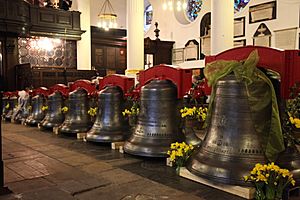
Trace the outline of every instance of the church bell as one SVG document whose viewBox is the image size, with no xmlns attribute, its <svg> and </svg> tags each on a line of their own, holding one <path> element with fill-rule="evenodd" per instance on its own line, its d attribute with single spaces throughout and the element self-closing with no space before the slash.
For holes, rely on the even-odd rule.
<svg viewBox="0 0 300 200">
<path fill-rule="evenodd" d="M 7 113 L 9 108 L 8 106 L 8 108 L 5 106 L 9 105 L 9 97 L 7 96 L 3 96 L 2 99 L 2 112 L 1 113 L 3 118 Z"/>
<path fill-rule="evenodd" d="M 48 96 L 47 102 L 48 108 L 47 113 L 44 119 L 40 122 L 40 126 L 46 129 L 50 129 L 63 123 L 64 119 L 64 115 L 61 110 L 61 109 L 64 105 L 64 100 L 62 94 L 59 92 L 57 91 Z"/>
<path fill-rule="evenodd" d="M 70 93 L 69 92 L 68 104 L 67 102 L 68 111 L 65 116 L 65 119 L 63 123 L 59 126 L 59 132 L 69 134 L 83 133 L 88 131 L 91 127 L 92 123 L 90 118 L 88 114 L 88 107 L 89 103 L 88 96 L 87 92 L 83 89 L 81 88 L 77 88 L 77 89 Z"/>
<path fill-rule="evenodd" d="M 31 104 L 32 108 L 32 112 L 30 114 L 27 118 L 25 122 L 26 124 L 31 125 L 36 125 L 43 120 L 45 116 L 45 112 L 42 109 L 42 108 L 45 104 L 46 100 L 45 96 L 41 94 L 38 94 L 32 98 Z"/>
<path fill-rule="evenodd" d="M 177 88 L 173 83 L 167 80 L 152 80 L 150 83 L 142 87 L 141 91 L 140 108 L 140 112 L 138 116 L 137 124 L 130 138 L 125 142 L 124 149 L 126 153 L 143 156 L 152 157 L 166 157 L 171 143 L 183 140 L 183 136 L 179 127 L 179 114 L 177 106 L 178 101 L 177 98 Z"/>
<path fill-rule="evenodd" d="M 95 142 L 105 142 L 124 141 L 124 133 L 128 127 L 125 122 L 123 115 L 122 117 L 122 112 L 124 108 L 123 91 L 117 86 L 108 86 L 100 92 L 98 98 L 98 111 L 96 120 L 93 126 L 87 134 L 87 140 Z"/>
<path fill-rule="evenodd" d="M 14 108 L 17 106 L 18 102 L 18 98 L 16 96 L 13 96 L 9 97 L 8 101 L 9 107 L 5 113 L 6 113 L 4 117 L 5 117 L 5 119 L 9 121 L 11 120 Z"/>
<path fill-rule="evenodd" d="M 211 117 L 204 140 L 199 148 L 192 155 L 188 161 L 187 165 L 187 169 L 194 174 L 201 177 L 214 181 L 227 184 L 242 185 L 246 184 L 243 179 L 243 176 L 248 175 L 256 163 L 267 163 L 262 144 L 263 137 L 255 129 L 256 125 L 251 117 L 251 113 L 249 105 L 246 87 L 243 83 L 237 80 L 233 74 L 231 74 L 219 79 L 215 86 L 215 99 L 211 106 Z M 272 107 L 271 96 L 270 101 L 261 107 L 261 121 L 265 122 L 269 121 L 271 115 Z M 269 86 L 264 81 L 256 81 L 253 84 L 262 91 L 269 90 Z M 258 94 L 252 98 L 260 98 Z"/>
</svg>

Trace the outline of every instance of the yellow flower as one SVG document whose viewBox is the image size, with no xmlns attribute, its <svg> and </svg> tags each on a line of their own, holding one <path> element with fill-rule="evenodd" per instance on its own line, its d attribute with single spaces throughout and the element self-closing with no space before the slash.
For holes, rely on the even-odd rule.
<svg viewBox="0 0 300 200">
<path fill-rule="evenodd" d="M 281 169 L 279 166 L 275 165 L 273 162 L 267 165 L 265 163 L 264 165 L 257 163 L 254 168 L 250 171 L 250 175 L 248 176 L 244 176 L 244 180 L 250 182 L 251 182 L 256 185 L 258 184 L 262 184 L 262 183 L 267 186 L 264 187 L 268 187 L 267 185 L 271 184 L 270 188 L 271 187 L 275 187 L 276 190 L 280 188 L 277 187 L 280 187 L 284 185 L 288 186 L 290 184 L 295 184 L 295 180 L 293 179 L 293 175 L 286 169 Z"/>
<path fill-rule="evenodd" d="M 182 166 L 186 161 L 191 154 L 194 146 L 186 144 L 185 142 L 179 143 L 180 142 L 175 142 L 170 145 L 170 149 L 167 153 L 169 156 L 171 162 L 174 163 L 174 166 Z"/>
<path fill-rule="evenodd" d="M 42 106 L 41 110 L 44 111 L 48 110 L 48 106 Z"/>
<path fill-rule="evenodd" d="M 94 108 L 89 108 L 88 113 L 90 116 L 94 117 L 97 113 L 98 108 L 96 107 Z"/>
<path fill-rule="evenodd" d="M 291 180 L 291 183 L 294 187 L 296 182 L 295 181 L 295 180 Z"/>
<path fill-rule="evenodd" d="M 5 109 L 9 109 L 10 105 L 8 102 L 5 107 Z"/>
<path fill-rule="evenodd" d="M 293 124 L 295 123 L 293 117 L 289 117 L 290 122 Z"/>
<path fill-rule="evenodd" d="M 64 113 L 68 112 L 68 107 L 65 106 L 60 110 Z"/>
</svg>

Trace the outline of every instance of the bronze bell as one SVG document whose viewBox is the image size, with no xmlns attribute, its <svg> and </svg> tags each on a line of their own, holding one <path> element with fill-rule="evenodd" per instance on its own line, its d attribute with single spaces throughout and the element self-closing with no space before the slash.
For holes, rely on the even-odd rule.
<svg viewBox="0 0 300 200">
<path fill-rule="evenodd" d="M 88 105 L 89 105 L 87 92 L 83 89 L 79 88 L 68 94 L 70 95 L 67 101 L 68 112 L 66 113 L 64 122 L 59 127 L 59 132 L 69 134 L 83 133 L 88 131 L 91 127 L 92 125 L 90 117 L 88 114 Z"/>
<path fill-rule="evenodd" d="M 123 115 L 122 117 L 122 112 L 124 108 L 123 92 L 119 87 L 115 86 L 108 86 L 100 92 L 98 98 L 98 111 L 96 120 L 92 128 L 87 134 L 87 140 L 95 142 L 105 142 L 124 141 L 124 133 L 128 127 L 125 122 Z"/>
<path fill-rule="evenodd" d="M 17 106 L 18 102 L 18 98 L 16 96 L 12 96 L 14 97 L 11 97 L 8 99 L 9 107 L 7 111 L 6 110 L 6 115 L 4 116 L 6 120 L 10 121 L 11 120 L 14 108 Z"/>
<path fill-rule="evenodd" d="M 19 97 L 18 100 L 17 108 L 14 108 L 12 115 L 12 117 L 11 117 L 15 122 L 20 123 L 25 122 L 28 116 L 30 115 L 31 111 L 31 97 L 28 95 L 27 95 L 23 98 Z"/>
<path fill-rule="evenodd" d="M 40 126 L 46 129 L 51 129 L 56 126 L 58 126 L 62 124 L 64 120 L 64 115 L 61 110 L 61 109 L 64 105 L 64 101 L 63 97 L 61 93 L 57 91 L 48 96 L 47 102 L 48 108 L 45 118 L 40 122 Z"/>
<path fill-rule="evenodd" d="M 9 109 L 10 108 L 6 108 L 6 105 L 9 105 L 9 97 L 7 96 L 3 96 L 2 99 L 2 112 L 1 113 L 3 118 L 5 115 L 6 115 Z"/>
<path fill-rule="evenodd" d="M 28 125 L 36 125 L 43 120 L 45 116 L 45 112 L 42 109 L 42 108 L 45 104 L 46 100 L 45 96 L 41 94 L 38 94 L 32 98 L 31 104 L 32 108 L 32 112 L 30 114 L 27 118 L 25 122 Z"/>
<path fill-rule="evenodd" d="M 173 83 L 167 80 L 152 80 L 150 83 L 142 87 L 140 103 L 140 112 L 138 116 L 137 124 L 130 138 L 125 142 L 124 149 L 126 153 L 143 156 L 154 157 L 166 157 L 171 143 L 183 140 L 183 135 L 180 130 L 179 124 L 179 112 L 177 106 L 178 101 L 177 98 L 177 88 Z"/>
<path fill-rule="evenodd" d="M 268 163 L 262 145 L 263 137 L 255 129 L 255 125 L 252 119 L 248 100 L 247 91 L 245 85 L 237 80 L 232 73 L 218 80 L 215 87 L 215 99 L 211 106 L 211 115 L 210 122 L 206 130 L 206 135 L 200 147 L 191 156 L 187 163 L 187 169 L 194 174 L 201 177 L 214 181 L 227 184 L 242 185 L 248 185 L 243 181 L 243 176 L 248 175 L 256 163 Z M 272 106 L 271 97 L 269 103 L 262 107 L 261 120 L 265 122 L 268 121 L 271 115 Z M 270 90 L 268 84 L 262 81 L 255 81 L 255 86 L 263 91 Z M 257 94 L 253 98 L 260 98 Z"/>
</svg>

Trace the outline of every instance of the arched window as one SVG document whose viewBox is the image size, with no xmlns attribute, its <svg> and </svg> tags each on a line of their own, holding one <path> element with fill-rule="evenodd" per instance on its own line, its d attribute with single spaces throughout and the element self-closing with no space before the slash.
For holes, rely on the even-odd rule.
<svg viewBox="0 0 300 200">
<path fill-rule="evenodd" d="M 149 3 L 146 7 L 144 13 L 144 32 L 147 32 L 150 28 L 152 22 L 153 16 L 153 9 L 151 4 Z"/>
</svg>

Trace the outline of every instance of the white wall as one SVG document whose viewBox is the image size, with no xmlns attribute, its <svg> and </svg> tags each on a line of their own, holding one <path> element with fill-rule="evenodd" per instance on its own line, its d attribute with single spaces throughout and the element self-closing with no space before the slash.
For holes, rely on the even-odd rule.
<svg viewBox="0 0 300 200">
<path fill-rule="evenodd" d="M 160 31 L 160 40 L 174 40 L 175 44 L 174 48 L 183 48 L 187 41 L 191 39 L 195 39 L 200 43 L 199 35 L 200 37 L 200 25 L 201 19 L 205 14 L 211 10 L 211 4 L 209 0 L 203 1 L 202 9 L 199 15 L 195 21 L 187 25 L 183 25 L 177 21 L 174 15 L 171 11 L 163 11 L 162 9 L 161 0 L 149 0 L 153 6 L 153 22 L 158 22 Z M 246 17 L 246 24 L 245 37 L 236 38 L 236 40 L 242 39 L 246 39 L 247 45 L 253 45 L 253 36 L 255 32 L 261 23 L 265 23 L 271 31 L 272 35 L 272 39 L 271 44 L 273 48 L 275 44 L 274 30 L 280 30 L 290 28 L 299 27 L 299 16 L 299 10 L 300 0 L 277 0 L 277 19 L 249 24 L 249 6 L 255 5 L 268 2 L 272 0 L 251 0 L 245 8 L 239 13 L 235 15 L 236 18 L 241 17 Z M 153 24 L 150 29 L 145 36 L 146 37 L 155 38 L 154 33 L 155 26 Z M 295 45 L 298 47 L 298 37 Z M 298 29 L 299 34 L 299 28 Z"/>
<path fill-rule="evenodd" d="M 158 27 L 160 30 L 160 40 L 170 40 L 175 41 L 175 48 L 182 48 L 188 40 L 195 39 L 200 43 L 199 35 L 200 37 L 200 25 L 201 19 L 205 14 L 211 10 L 211 5 L 210 0 L 204 0 L 203 3 L 202 8 L 196 20 L 190 24 L 184 25 L 178 22 L 173 12 L 169 11 L 164 11 L 162 8 L 162 0 L 147 0 L 153 5 L 153 22 L 149 30 L 145 35 L 145 37 L 150 37 L 151 39 L 155 39 L 155 33 L 153 32 L 155 28 L 154 23 L 158 22 Z M 252 45 L 253 41 L 252 37 L 258 27 L 261 23 L 265 23 L 268 27 L 274 37 L 274 30 L 279 30 L 288 28 L 299 27 L 299 10 L 300 0 L 277 0 L 277 19 L 249 24 L 249 6 L 255 5 L 271 1 L 273 0 L 250 0 L 247 6 L 239 13 L 235 15 L 236 18 L 245 16 L 247 25 L 246 26 L 245 37 L 240 37 L 235 39 L 246 39 L 247 45 Z M 126 29 L 126 0 L 110 0 L 111 3 L 118 17 L 118 28 Z M 104 0 L 91 0 L 91 26 L 97 26 L 97 16 L 103 4 Z M 77 9 L 77 0 L 73 0 L 72 9 Z M 271 46 L 275 44 L 273 36 L 272 38 Z"/>
<path fill-rule="evenodd" d="M 114 10 L 115 14 L 117 14 L 117 20 L 118 28 L 122 29 L 126 29 L 126 0 L 110 0 L 110 4 L 111 3 Z M 97 17 L 101 9 L 104 2 L 104 0 L 90 0 L 91 2 L 91 26 L 97 26 L 98 21 L 98 17 Z"/>
<path fill-rule="evenodd" d="M 174 48 L 182 48 L 186 44 L 188 40 L 195 39 L 200 43 L 200 26 L 201 18 L 208 12 L 210 12 L 211 5 L 209 0 L 203 1 L 202 9 L 195 21 L 189 24 L 184 25 L 177 21 L 176 17 L 172 11 L 164 11 L 162 8 L 162 0 L 149 0 L 153 7 L 153 23 L 158 22 L 158 27 L 160 30 L 160 40 L 170 40 L 175 41 Z M 155 27 L 153 24 L 151 27 L 145 36 L 154 39 L 155 37 L 154 31 Z"/>
<path fill-rule="evenodd" d="M 245 15 L 246 22 L 245 33 L 245 37 L 240 37 L 235 39 L 246 39 L 246 44 L 249 45 L 253 45 L 253 36 L 257 29 L 261 23 L 265 23 L 271 32 L 272 35 L 271 40 L 271 47 L 275 47 L 275 42 L 274 31 L 279 30 L 298 27 L 298 33 L 299 31 L 299 10 L 300 0 L 277 0 L 277 19 L 260 22 L 249 24 L 249 6 L 251 6 L 263 3 L 269 2 L 272 0 L 251 0 L 248 4 L 242 11 L 242 12 L 236 14 L 235 17 L 244 17 Z M 298 38 L 297 36 L 296 46 L 297 48 L 298 46 Z"/>
<path fill-rule="evenodd" d="M 153 22 L 149 30 L 145 35 L 145 37 L 150 37 L 151 39 L 155 39 L 155 33 L 153 32 L 155 28 L 154 23 L 158 22 L 158 27 L 160 30 L 160 34 L 159 39 L 164 40 L 175 41 L 174 48 L 183 48 L 187 41 L 193 39 L 197 40 L 200 44 L 200 25 L 201 19 L 205 14 L 211 10 L 211 4 L 210 0 L 203 0 L 202 10 L 200 11 L 199 15 L 195 21 L 186 25 L 181 24 L 176 18 L 174 12 L 162 10 L 162 0 L 148 0 L 153 6 Z M 235 40 L 246 39 L 246 45 L 253 45 L 253 35 L 261 23 L 265 23 L 268 27 L 272 34 L 271 46 L 274 47 L 275 43 L 274 31 L 284 29 L 297 27 L 298 31 L 296 43 L 296 48 L 298 48 L 299 40 L 299 18 L 300 0 L 277 0 L 277 19 L 249 24 L 249 6 L 255 5 L 271 1 L 273 0 L 251 0 L 243 10 L 243 11 L 235 15 L 236 18 L 245 16 L 246 20 L 245 36 L 243 37 L 235 38 Z M 126 29 L 126 0 L 110 0 L 111 3 L 118 17 L 118 28 Z M 90 0 L 91 2 L 90 22 L 92 26 L 97 26 L 97 16 L 103 4 L 104 0 Z M 73 4 L 72 9 L 76 9 L 79 0 L 73 0 Z"/>
</svg>

